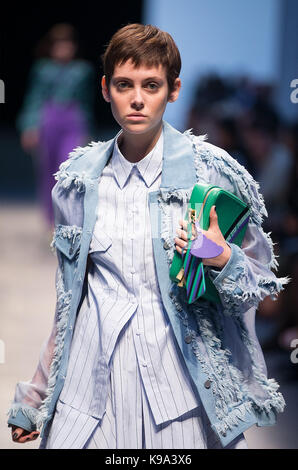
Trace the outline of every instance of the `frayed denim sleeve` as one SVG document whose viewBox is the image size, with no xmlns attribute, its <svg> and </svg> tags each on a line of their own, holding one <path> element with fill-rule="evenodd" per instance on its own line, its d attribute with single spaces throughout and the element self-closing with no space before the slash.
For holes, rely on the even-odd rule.
<svg viewBox="0 0 298 470">
<path fill-rule="evenodd" d="M 53 358 L 56 338 L 57 334 L 58 310 L 58 302 L 57 302 L 55 315 L 50 335 L 43 343 L 40 351 L 38 364 L 34 374 L 31 380 L 18 382 L 15 389 L 14 399 L 7 413 L 8 417 L 7 425 L 9 426 L 13 425 L 24 429 L 30 432 L 39 427 L 39 409 L 43 401 L 47 395 L 48 383 L 51 365 Z M 56 283 L 57 285 L 59 274 L 59 268 L 56 269 Z"/>
<path fill-rule="evenodd" d="M 29 432 L 36 431 L 36 417 L 38 412 L 35 408 L 19 403 L 14 403 L 10 410 L 10 416 L 7 422 L 9 427 L 15 426 L 23 429 Z"/>
<path fill-rule="evenodd" d="M 273 273 L 272 269 L 277 267 L 277 263 L 273 250 L 273 244 L 271 240 L 270 235 L 265 233 L 261 227 L 253 223 L 249 223 L 241 248 L 234 243 L 228 243 L 231 249 L 231 255 L 229 260 L 225 266 L 220 270 L 208 267 L 208 273 L 218 291 L 220 297 L 223 305 L 224 314 L 239 316 L 253 306 L 257 308 L 260 301 L 269 296 L 275 301 L 278 294 L 290 280 L 288 277 L 279 278 Z"/>
<path fill-rule="evenodd" d="M 255 181 L 248 171 L 223 149 L 206 142 L 198 142 L 198 138 L 192 138 L 196 155 L 195 160 L 198 181 L 204 175 L 204 180 L 233 193 L 250 207 L 250 221 L 241 247 L 229 242 L 231 249 L 231 256 L 227 264 L 220 270 L 209 266 L 205 268 L 217 289 L 223 305 L 223 310 L 226 315 L 240 316 L 250 308 L 255 307 L 268 295 L 275 301 L 278 294 L 290 280 L 288 277 L 278 278 L 273 272 L 278 266 L 270 234 L 264 232 L 262 227 L 263 219 L 268 216 L 263 196 L 260 190 L 259 183 Z"/>
</svg>

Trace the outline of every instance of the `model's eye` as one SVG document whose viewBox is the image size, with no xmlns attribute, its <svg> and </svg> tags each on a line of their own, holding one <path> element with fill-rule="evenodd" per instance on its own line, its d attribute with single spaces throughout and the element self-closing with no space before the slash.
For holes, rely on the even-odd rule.
<svg viewBox="0 0 298 470">
<path fill-rule="evenodd" d="M 128 85 L 128 83 L 126 82 L 119 82 L 117 85 L 117 86 L 119 89 L 123 89 L 127 87 Z"/>
<path fill-rule="evenodd" d="M 147 84 L 148 88 L 152 90 L 154 90 L 158 88 L 158 85 L 156 83 L 152 82 L 151 82 Z"/>
</svg>

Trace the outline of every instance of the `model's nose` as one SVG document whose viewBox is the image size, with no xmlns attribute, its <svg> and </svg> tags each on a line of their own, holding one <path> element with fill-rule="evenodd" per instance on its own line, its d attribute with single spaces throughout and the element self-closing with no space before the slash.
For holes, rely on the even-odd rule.
<svg viewBox="0 0 298 470">
<path fill-rule="evenodd" d="M 133 106 L 131 107 L 137 111 L 140 111 L 142 108 L 143 110 L 144 104 L 140 102 L 133 102 L 131 106 Z"/>
<path fill-rule="evenodd" d="M 142 109 L 144 105 L 143 98 L 141 92 L 141 90 L 137 89 L 135 89 L 132 98 L 131 105 L 134 109 L 138 110 Z"/>
</svg>

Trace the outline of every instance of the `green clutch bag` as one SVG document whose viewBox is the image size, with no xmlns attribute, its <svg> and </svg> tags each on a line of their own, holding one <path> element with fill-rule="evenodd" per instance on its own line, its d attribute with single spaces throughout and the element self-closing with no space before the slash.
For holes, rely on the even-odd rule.
<svg viewBox="0 0 298 470">
<path fill-rule="evenodd" d="M 185 286 L 187 295 L 188 303 L 192 303 L 200 297 L 204 298 L 215 303 L 220 303 L 220 298 L 216 288 L 206 272 L 201 258 L 191 254 L 191 243 L 192 231 L 194 224 L 204 230 L 208 230 L 209 226 L 209 216 L 212 205 L 215 205 L 218 218 L 219 227 L 224 237 L 227 241 L 235 244 L 241 246 L 247 227 L 249 221 L 250 211 L 248 205 L 233 194 L 215 185 L 201 184 L 195 184 L 190 199 L 185 219 L 188 223 L 187 227 L 188 239 L 188 244 L 187 248 L 182 255 L 175 251 L 172 263 L 170 269 L 170 278 L 181 287 Z"/>
</svg>

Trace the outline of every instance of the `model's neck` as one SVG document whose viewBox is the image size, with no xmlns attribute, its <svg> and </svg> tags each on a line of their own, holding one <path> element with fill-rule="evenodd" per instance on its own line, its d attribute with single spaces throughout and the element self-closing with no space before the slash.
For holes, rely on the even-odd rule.
<svg viewBox="0 0 298 470">
<path fill-rule="evenodd" d="M 132 163 L 135 163 L 143 159 L 153 148 L 156 144 L 161 134 L 162 130 L 162 121 L 159 126 L 151 130 L 145 134 L 131 134 L 127 133 L 123 130 L 118 139 L 118 146 L 122 154 L 126 159 Z"/>
</svg>

